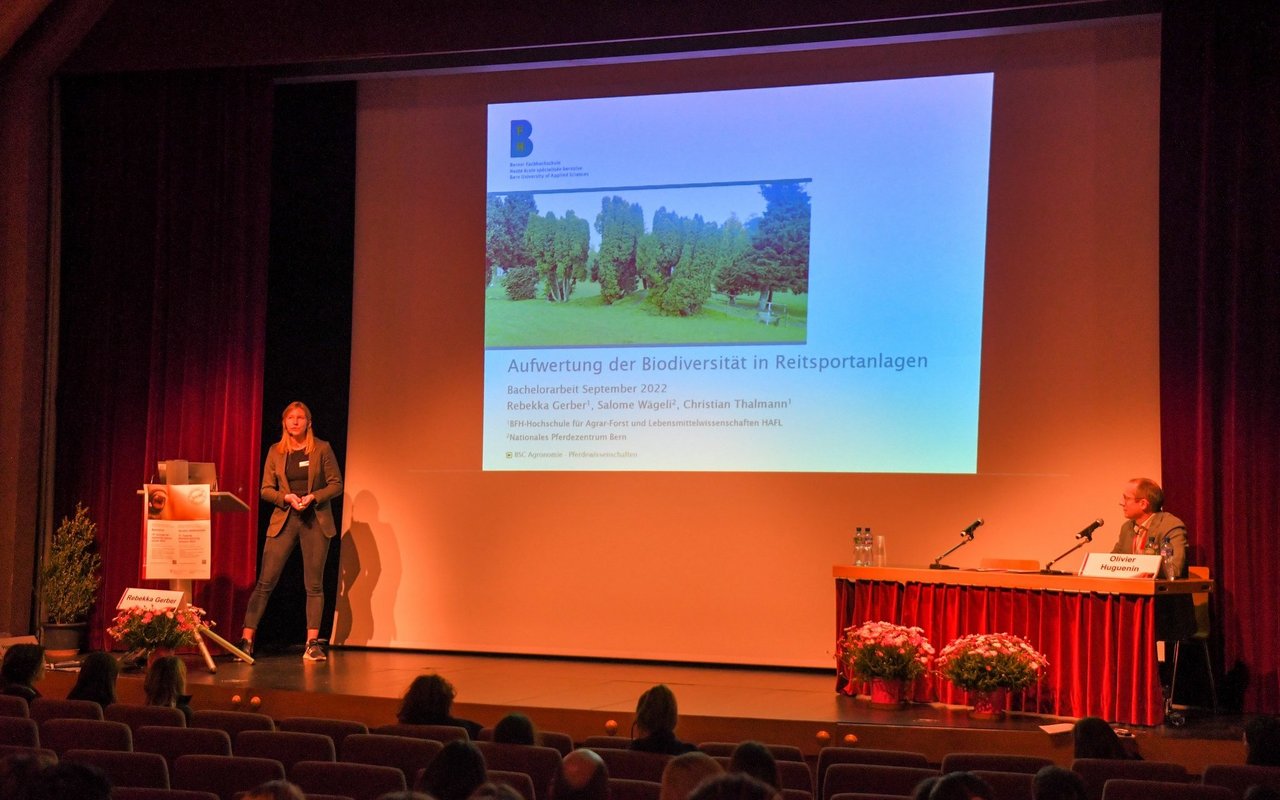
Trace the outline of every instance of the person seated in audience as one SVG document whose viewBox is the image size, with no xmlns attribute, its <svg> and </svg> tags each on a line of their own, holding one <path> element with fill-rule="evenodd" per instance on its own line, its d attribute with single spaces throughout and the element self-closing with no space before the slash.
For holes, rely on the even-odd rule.
<svg viewBox="0 0 1280 800">
<path fill-rule="evenodd" d="M 676 756 L 668 762 L 663 771 L 659 800 L 686 800 L 691 792 L 705 779 L 723 774 L 724 770 L 718 762 L 708 754 L 698 751 L 694 751 Z"/>
<path fill-rule="evenodd" d="M 165 656 L 156 659 L 148 668 L 144 681 L 144 689 L 147 705 L 177 708 L 184 714 L 188 723 L 192 720 L 193 712 L 189 705 L 190 695 L 186 695 L 186 668 L 182 660 L 175 656 Z"/>
<path fill-rule="evenodd" d="M 941 777 L 933 786 L 929 794 L 929 800 L 994 800 L 994 792 L 987 782 L 971 772 L 962 771 L 950 773 Z"/>
<path fill-rule="evenodd" d="M 241 800 L 306 800 L 305 794 L 300 787 L 286 780 L 272 780 L 261 784 L 244 794 Z"/>
<path fill-rule="evenodd" d="M 1280 766 L 1280 717 L 1265 715 L 1252 718 L 1246 724 L 1244 730 L 1244 741 L 1246 752 L 1246 764 L 1261 766 Z"/>
<path fill-rule="evenodd" d="M 761 743 L 757 741 L 744 741 L 737 746 L 732 754 L 728 771 L 732 773 L 737 772 L 748 774 L 771 786 L 776 790 L 781 790 L 777 764 L 771 752 Z"/>
<path fill-rule="evenodd" d="M 1087 800 L 1088 796 L 1087 788 L 1082 777 L 1071 770 L 1055 765 L 1044 767 L 1037 772 L 1033 781 L 1033 800 Z"/>
<path fill-rule="evenodd" d="M 452 706 L 456 693 L 451 683 L 437 673 L 416 677 L 404 695 L 397 719 L 401 724 L 418 724 L 454 726 L 466 729 L 471 739 L 478 739 L 482 728 L 479 723 L 469 720 L 456 718 L 451 715 Z"/>
<path fill-rule="evenodd" d="M 1247 788 L 1242 797 L 1243 800 L 1280 800 L 1280 791 L 1267 785 L 1255 784 Z"/>
<path fill-rule="evenodd" d="M 523 796 L 513 787 L 504 783 L 486 782 L 476 789 L 470 796 L 468 800 L 524 800 Z M 415 800 L 409 797 L 402 800 Z M 417 795 L 421 797 L 430 797 L 426 795 Z M 400 800 L 398 797 L 391 800 Z M 385 797 L 379 800 L 386 800 Z"/>
<path fill-rule="evenodd" d="M 645 691 L 638 700 L 633 730 L 632 750 L 677 755 L 695 750 L 696 745 L 679 740 L 674 734 L 678 719 L 677 702 L 673 693 L 665 684 L 659 684 Z"/>
<path fill-rule="evenodd" d="M 68 700 L 89 700 L 97 703 L 104 708 L 116 702 L 116 684 L 120 669 L 118 660 L 109 653 L 96 651 L 89 654 L 82 660 L 76 682 L 67 695 Z"/>
<path fill-rule="evenodd" d="M 706 779 L 689 795 L 688 800 L 774 800 L 781 795 L 776 789 L 744 773 L 727 773 L 722 775 Z"/>
<path fill-rule="evenodd" d="M 44 769 L 28 783 L 25 793 L 15 796 L 24 800 L 106 800 L 110 800 L 112 784 L 103 771 L 95 766 L 69 761 L 60 761 Z"/>
<path fill-rule="evenodd" d="M 45 667 L 44 648 L 37 644 L 14 644 L 5 651 L 3 661 L 0 665 L 0 682 L 4 686 L 0 693 L 21 697 L 29 702 L 41 696 L 35 685 L 44 677 Z"/>
<path fill-rule="evenodd" d="M 531 719 L 522 713 L 512 712 L 504 716 L 495 726 L 493 730 L 493 742 L 498 743 L 529 745 L 536 744 L 536 731 Z"/>
<path fill-rule="evenodd" d="M 1138 758 L 1137 754 L 1123 743 L 1110 725 L 1103 719 L 1096 717 L 1084 717 L 1077 721 L 1073 729 L 1074 745 L 1074 758 L 1129 760 Z"/>
<path fill-rule="evenodd" d="M 930 795 L 934 787 L 941 778 L 940 775 L 923 779 L 917 784 L 912 793 L 912 800 L 929 800 Z"/>
<path fill-rule="evenodd" d="M 551 787 L 550 796 L 551 800 L 609 800 L 609 777 L 607 767 L 598 753 L 588 749 L 576 749 L 563 758 Z"/>
<path fill-rule="evenodd" d="M 487 781 L 487 772 L 483 756 L 475 744 L 466 740 L 456 740 L 446 743 L 428 764 L 414 789 L 429 794 L 437 800 L 465 800 L 479 787 Z"/>
<path fill-rule="evenodd" d="M 57 757 L 50 752 L 35 750 L 23 752 L 14 752 L 0 758 L 0 798 L 25 798 L 30 787 L 44 770 L 57 763 Z"/>
</svg>

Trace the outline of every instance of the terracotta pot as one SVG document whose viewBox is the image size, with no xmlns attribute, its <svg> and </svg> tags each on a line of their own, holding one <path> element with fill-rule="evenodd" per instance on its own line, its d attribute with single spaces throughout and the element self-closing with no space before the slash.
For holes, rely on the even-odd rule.
<svg viewBox="0 0 1280 800">
<path fill-rule="evenodd" d="M 873 678 L 870 683 L 870 704 L 872 708 L 885 709 L 900 709 L 907 703 L 904 698 L 905 690 L 905 682 L 901 680 L 885 678 Z"/>
<path fill-rule="evenodd" d="M 970 691 L 970 698 L 973 706 L 968 715 L 973 719 L 988 720 L 999 720 L 1004 719 L 1008 690 L 1004 688 L 999 688 L 988 692 Z"/>
</svg>

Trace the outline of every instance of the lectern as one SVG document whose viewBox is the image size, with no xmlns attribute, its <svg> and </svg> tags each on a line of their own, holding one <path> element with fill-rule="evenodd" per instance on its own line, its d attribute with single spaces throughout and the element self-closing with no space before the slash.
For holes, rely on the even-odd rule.
<svg viewBox="0 0 1280 800">
<path fill-rule="evenodd" d="M 216 467 L 212 462 L 191 462 L 180 458 L 158 462 L 159 482 L 167 487 L 194 486 L 209 486 L 208 503 L 210 513 L 233 513 L 246 512 L 250 509 L 244 501 L 232 493 L 218 490 Z M 149 575 L 148 559 L 144 557 L 142 567 L 142 579 L 169 579 L 171 590 L 184 592 L 184 603 L 189 604 L 194 597 L 193 585 L 195 579 L 207 579 L 209 570 L 207 561 L 201 566 L 187 564 L 178 558 L 173 561 L 173 568 L 162 577 Z M 253 658 L 202 624 L 195 633 L 196 642 L 210 672 L 216 672 L 217 668 L 205 641 L 206 637 L 248 663 L 253 663 Z M 143 508 L 144 519 L 148 522 L 161 514 L 162 508 L 157 507 L 152 494 L 144 487 L 139 493 L 144 497 Z M 148 532 L 144 530 L 144 553 L 150 544 Z M 210 550 L 207 539 L 203 544 L 205 550 Z M 209 532 L 207 526 L 202 533 L 207 536 Z"/>
</svg>

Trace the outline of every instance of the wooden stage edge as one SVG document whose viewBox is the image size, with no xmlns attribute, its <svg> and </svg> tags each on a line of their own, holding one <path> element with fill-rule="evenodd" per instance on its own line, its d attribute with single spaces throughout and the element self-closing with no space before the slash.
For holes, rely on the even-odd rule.
<svg viewBox="0 0 1280 800">
<path fill-rule="evenodd" d="M 185 656 L 193 708 L 257 711 L 274 717 L 313 716 L 355 719 L 373 726 L 395 722 L 400 697 L 415 676 L 432 672 L 443 674 L 457 689 L 454 714 L 491 726 L 510 710 L 528 714 L 539 728 L 567 733 L 576 740 L 607 733 L 607 722 L 616 721 L 618 735 L 628 735 L 637 696 L 652 684 L 665 683 L 676 693 L 680 707 L 679 737 L 692 742 L 757 740 L 797 746 L 813 758 L 823 744 L 846 745 L 846 736 L 857 737 L 854 746 L 918 751 L 937 764 L 949 752 L 1002 752 L 1045 756 L 1066 767 L 1072 760 L 1071 734 L 1048 734 L 1039 727 L 1073 719 L 1018 713 L 998 722 L 970 720 L 965 707 L 915 703 L 897 711 L 872 710 L 866 699 L 836 694 L 834 671 L 745 668 L 351 649 L 333 649 L 327 662 L 304 663 L 298 651 L 259 658 L 254 666 L 219 658 L 217 674 L 208 673 L 197 655 Z M 1186 727 L 1131 728 L 1144 759 L 1181 763 L 1196 775 L 1208 764 L 1243 764 L 1242 718 L 1193 714 Z M 142 674 L 125 672 L 117 689 L 121 702 L 143 702 Z M 72 673 L 50 672 L 39 687 L 47 696 L 63 698 L 75 679 Z"/>
</svg>

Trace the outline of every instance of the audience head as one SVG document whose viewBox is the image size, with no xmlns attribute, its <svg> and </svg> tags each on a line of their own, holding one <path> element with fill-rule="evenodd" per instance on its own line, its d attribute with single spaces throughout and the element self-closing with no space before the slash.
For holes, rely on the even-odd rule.
<svg viewBox="0 0 1280 800">
<path fill-rule="evenodd" d="M 305 800 L 305 794 L 300 787 L 286 780 L 272 780 L 261 784 L 249 791 L 243 796 L 242 800 Z"/>
<path fill-rule="evenodd" d="M 89 700 L 96 702 L 104 707 L 116 702 L 116 682 L 120 670 L 119 663 L 112 654 L 101 651 L 96 651 L 87 655 L 81 662 L 80 669 L 75 684 L 68 694 L 68 699 Z"/>
<path fill-rule="evenodd" d="M 44 673 L 45 652 L 43 647 L 37 644 L 16 644 L 8 647 L 4 654 L 2 665 L 0 665 L 0 678 L 5 686 L 14 685 L 31 687 L 43 677 Z"/>
<path fill-rule="evenodd" d="M 25 795 L 18 795 L 26 800 L 110 800 L 112 786 L 110 781 L 102 770 L 91 765 L 69 761 L 61 761 L 44 769 L 29 783 Z"/>
<path fill-rule="evenodd" d="M 466 740 L 455 740 L 447 743 L 428 764 L 414 789 L 429 794 L 437 800 L 465 800 L 488 779 L 483 755 L 474 744 Z"/>
<path fill-rule="evenodd" d="M 941 777 L 933 786 L 929 794 L 929 800 L 993 800 L 994 794 L 989 784 L 984 780 L 971 772 L 953 772 Z"/>
<path fill-rule="evenodd" d="M 727 773 L 704 780 L 689 796 L 687 800 L 773 800 L 780 794 L 774 788 L 745 773 Z"/>
<path fill-rule="evenodd" d="M 591 749 L 576 749 L 563 758 L 552 785 L 550 796 L 553 800 L 608 800 L 609 792 L 607 768 L 602 758 Z"/>
<path fill-rule="evenodd" d="M 704 780 L 710 777 L 723 774 L 724 770 L 718 762 L 708 754 L 698 751 L 677 755 L 667 763 L 662 774 L 660 800 L 686 800 L 691 792 Z"/>
<path fill-rule="evenodd" d="M 503 783 L 486 782 L 476 789 L 470 796 L 469 800 L 524 800 L 521 794 L 510 785 Z M 417 798 L 403 798 L 403 800 L 417 800 Z M 418 797 L 428 797 L 425 795 L 418 795 Z M 397 798 L 393 800 L 401 800 Z"/>
<path fill-rule="evenodd" d="M 677 703 L 674 693 L 664 684 L 658 684 L 645 691 L 638 699 L 634 724 L 641 736 L 674 732 L 678 718 Z"/>
<path fill-rule="evenodd" d="M 493 730 L 493 741 L 499 743 L 531 745 L 536 744 L 536 732 L 533 724 L 529 717 L 520 713 L 512 712 L 504 716 L 495 726 Z"/>
<path fill-rule="evenodd" d="M 766 746 L 756 741 L 744 741 L 737 746 L 732 754 L 728 772 L 738 772 L 747 774 L 771 786 L 776 790 L 781 789 L 776 760 Z"/>
<path fill-rule="evenodd" d="M 1129 755 L 1110 724 L 1098 717 L 1083 717 L 1075 724 L 1073 732 L 1074 740 L 1074 758 L 1113 759 L 1128 759 Z"/>
<path fill-rule="evenodd" d="M 1033 800 L 1087 800 L 1088 794 L 1083 778 L 1072 770 L 1054 765 L 1045 767 L 1038 771 L 1033 782 Z"/>
<path fill-rule="evenodd" d="M 144 689 L 147 705 L 176 707 L 185 694 L 186 686 L 186 668 L 181 659 L 175 656 L 165 656 L 157 659 L 149 666 L 144 681 Z"/>
<path fill-rule="evenodd" d="M 37 751 L 30 752 L 13 752 L 0 759 L 0 798 L 24 798 L 28 796 L 28 792 L 43 771 L 57 763 L 57 757 Z"/>
<path fill-rule="evenodd" d="M 1267 785 L 1259 784 L 1255 784 L 1247 788 L 1243 795 L 1243 800 L 1280 800 L 1280 791 Z"/>
<path fill-rule="evenodd" d="M 933 788 L 941 778 L 940 775 L 923 779 L 917 784 L 912 793 L 912 800 L 928 800 L 931 792 Z"/>
<path fill-rule="evenodd" d="M 1280 766 L 1280 717 L 1267 715 L 1254 717 L 1247 722 L 1244 729 L 1244 740 L 1246 752 L 1246 764 L 1261 766 Z"/>
<path fill-rule="evenodd" d="M 424 720 L 434 720 L 449 716 L 456 693 L 451 683 L 437 673 L 415 677 L 404 696 L 397 717 L 400 723 L 414 724 Z"/>
</svg>

